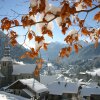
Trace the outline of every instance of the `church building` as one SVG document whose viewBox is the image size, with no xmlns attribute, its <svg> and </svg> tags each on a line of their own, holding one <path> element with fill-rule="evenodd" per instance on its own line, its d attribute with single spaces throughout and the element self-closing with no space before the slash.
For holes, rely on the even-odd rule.
<svg viewBox="0 0 100 100">
<path fill-rule="evenodd" d="M 14 63 L 14 62 L 10 55 L 10 47 L 9 46 L 5 46 L 4 49 L 4 53 L 3 57 L 0 62 L 0 88 L 4 86 L 6 86 L 19 79 L 32 78 L 34 78 L 38 80 L 39 82 L 40 80 L 40 76 L 36 77 L 33 75 L 33 73 L 36 67 L 36 64 L 22 64 Z"/>
</svg>

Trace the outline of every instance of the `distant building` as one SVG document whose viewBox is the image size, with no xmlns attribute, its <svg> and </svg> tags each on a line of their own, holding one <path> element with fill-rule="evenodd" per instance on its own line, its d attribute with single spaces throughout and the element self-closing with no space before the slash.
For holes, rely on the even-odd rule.
<svg viewBox="0 0 100 100">
<path fill-rule="evenodd" d="M 40 75 L 40 82 L 45 85 L 47 86 L 55 81 L 57 81 L 57 79 L 58 75 Z"/>
<path fill-rule="evenodd" d="M 97 69 L 96 69 L 92 71 L 80 72 L 78 75 L 78 79 L 82 79 L 87 82 L 88 80 L 89 82 L 91 78 L 94 82 L 96 82 L 100 83 L 100 68 L 99 68 Z"/>
<path fill-rule="evenodd" d="M 33 77 L 39 81 L 40 81 L 40 76 L 36 77 L 33 75 L 33 73 L 36 67 L 36 64 L 24 64 L 20 65 L 22 64 L 13 63 L 13 61 L 10 55 L 10 47 L 9 46 L 5 46 L 4 51 L 4 55 L 2 59 L 1 58 L 0 73 L 0 87 L 2 87 L 10 84 L 15 81 L 19 79 L 32 78 L 33 78 Z"/>
</svg>

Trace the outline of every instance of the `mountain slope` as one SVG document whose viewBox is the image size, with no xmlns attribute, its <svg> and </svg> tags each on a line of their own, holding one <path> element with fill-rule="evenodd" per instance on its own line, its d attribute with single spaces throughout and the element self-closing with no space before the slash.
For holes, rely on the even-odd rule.
<svg viewBox="0 0 100 100">
<path fill-rule="evenodd" d="M 82 41 L 78 41 L 80 42 L 81 45 L 82 43 L 83 48 L 79 50 L 78 54 L 74 53 L 76 52 L 74 50 L 68 58 L 64 58 L 63 61 L 67 63 L 69 63 L 74 62 L 78 60 L 89 59 L 96 58 L 94 57 L 100 56 L 100 42 L 97 48 L 94 48 L 94 44 L 87 44 Z M 60 49 L 66 46 L 66 44 L 62 44 L 57 42 L 53 42 L 48 46 L 48 50 L 47 51 L 41 50 L 42 57 L 46 59 L 55 60 L 58 56 Z"/>
<path fill-rule="evenodd" d="M 48 50 L 46 51 L 45 52 L 42 48 L 41 53 L 41 54 L 44 59 L 55 60 L 58 56 L 59 52 L 61 49 L 62 48 L 67 46 L 67 44 L 63 44 L 58 42 L 51 42 L 48 47 Z M 73 55 L 76 53 L 74 52 L 73 51 L 71 55 L 72 57 L 70 57 L 66 59 L 66 58 L 62 60 L 68 61 L 70 60 L 71 58 L 72 60 Z M 79 41 L 80 44 L 84 47 L 85 47 L 89 44 L 87 44 L 83 41 Z M 68 59 L 69 59 L 69 60 L 68 60 Z"/>
<path fill-rule="evenodd" d="M 91 44 L 85 47 L 78 51 L 80 52 L 78 54 L 74 53 L 71 55 L 70 56 L 68 59 L 70 62 L 70 60 L 74 61 L 81 60 L 86 59 L 84 60 L 88 59 L 92 59 L 96 57 L 100 56 L 100 42 L 97 48 L 94 48 L 94 44 Z"/>
<path fill-rule="evenodd" d="M 59 53 L 60 49 L 66 46 L 67 45 L 57 42 L 51 42 L 48 46 L 48 50 L 46 51 L 42 49 L 41 52 L 41 54 L 44 59 L 48 59 L 53 60 L 57 58 Z"/>
<path fill-rule="evenodd" d="M 27 49 L 22 46 L 19 45 L 21 44 L 18 44 L 14 47 L 13 48 L 10 44 L 11 50 L 11 57 L 16 60 L 19 61 L 23 61 L 25 63 L 34 63 L 35 60 L 28 58 L 20 59 L 21 54 L 22 55 L 27 51 L 29 51 Z M 5 34 L 1 31 L 0 32 L 0 59 L 3 57 L 4 51 L 5 38 Z"/>
<path fill-rule="evenodd" d="M 63 61 L 68 64 L 69 62 L 69 64 L 73 62 L 76 62 L 77 60 L 90 59 L 94 58 L 98 56 L 100 56 L 100 42 L 99 45 L 97 48 L 94 48 L 94 44 L 87 44 L 82 41 L 79 41 L 80 44 L 82 44 L 83 48 L 79 50 L 79 53 L 77 54 L 73 51 L 69 57 L 68 58 L 64 58 Z M 66 44 L 64 44 L 57 42 L 51 42 L 48 47 L 48 50 L 46 51 L 45 52 L 42 48 L 41 52 L 42 58 L 46 59 L 47 61 L 48 59 L 52 61 L 56 59 L 58 56 L 60 49 L 66 46 Z M 18 61 L 20 61 L 20 60 L 26 63 L 34 63 L 33 59 L 28 58 L 20 59 L 18 58 L 28 50 L 23 47 L 20 47 L 19 43 L 17 46 L 13 47 L 11 45 L 11 56 Z M 4 46 L 5 38 L 1 38 L 0 39 L 0 59 L 3 55 L 4 49 Z M 5 34 L 4 33 L 0 31 L 0 36 L 4 36 L 5 37 Z"/>
</svg>

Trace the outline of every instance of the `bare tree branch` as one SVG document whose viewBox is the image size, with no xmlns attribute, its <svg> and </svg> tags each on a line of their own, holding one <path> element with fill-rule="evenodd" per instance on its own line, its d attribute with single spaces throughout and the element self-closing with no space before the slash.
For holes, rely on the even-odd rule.
<svg viewBox="0 0 100 100">
<path fill-rule="evenodd" d="M 100 7 L 100 4 L 88 10 L 84 10 L 76 11 L 75 13 L 87 12 L 88 13 Z M 46 22 L 48 23 L 52 21 L 58 17 L 61 16 L 57 14 L 56 16 L 55 14 L 55 17 L 48 21 Z M 20 14 L 17 12 L 13 10 L 12 9 L 13 12 L 19 15 L 29 15 L 27 14 Z M 42 23 L 46 23 L 43 21 L 38 21 L 40 22 L 35 22 L 35 24 Z M 23 26 L 24 25 L 19 25 L 17 26 L 11 26 L 10 28 Z M 0 27 L 0 29 L 1 29 L 1 28 Z"/>
<path fill-rule="evenodd" d="M 76 11 L 76 13 L 85 12 L 90 12 L 98 8 L 100 8 L 100 4 L 88 10 L 84 10 Z"/>
</svg>

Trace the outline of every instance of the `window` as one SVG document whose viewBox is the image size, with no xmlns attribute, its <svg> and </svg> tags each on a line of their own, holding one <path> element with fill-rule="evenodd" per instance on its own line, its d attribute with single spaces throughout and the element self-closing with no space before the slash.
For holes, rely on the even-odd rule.
<svg viewBox="0 0 100 100">
<path fill-rule="evenodd" d="M 3 66 L 6 66 L 6 62 L 3 62 Z"/>
</svg>

